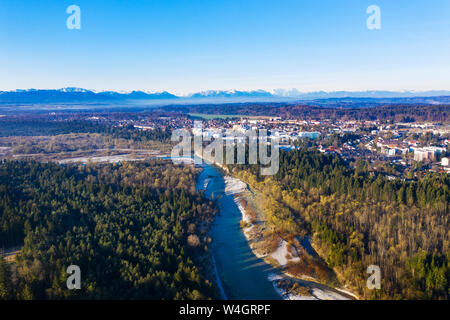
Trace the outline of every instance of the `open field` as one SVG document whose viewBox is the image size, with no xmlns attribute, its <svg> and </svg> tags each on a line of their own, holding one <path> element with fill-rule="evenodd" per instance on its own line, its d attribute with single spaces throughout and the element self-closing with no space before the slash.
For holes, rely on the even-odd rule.
<svg viewBox="0 0 450 320">
<path fill-rule="evenodd" d="M 53 136 L 22 137 L 18 136 L 0 138 L 0 158 L 13 159 L 33 159 L 41 161 L 58 161 L 62 163 L 69 162 L 87 162 L 90 160 L 94 162 L 136 160 L 144 160 L 150 157 L 167 154 L 170 150 L 170 145 L 157 141 L 137 142 L 121 138 L 114 138 L 110 136 L 102 134 L 66 134 Z"/>
</svg>

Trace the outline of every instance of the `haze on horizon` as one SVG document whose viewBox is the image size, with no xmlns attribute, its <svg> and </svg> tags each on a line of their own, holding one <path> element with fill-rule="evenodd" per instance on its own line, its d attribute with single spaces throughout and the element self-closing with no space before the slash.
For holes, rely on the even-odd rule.
<svg viewBox="0 0 450 320">
<path fill-rule="evenodd" d="M 79 87 L 101 91 L 107 90 L 126 91 L 136 90 L 153 91 L 166 91 L 179 95 L 208 90 L 267 90 L 295 88 L 301 92 L 322 91 L 363 91 L 367 90 L 410 91 L 449 90 L 450 57 L 450 1 L 438 0 L 428 3 L 423 1 L 351 0 L 342 3 L 330 0 L 310 1 L 287 0 L 211 1 L 202 0 L 144 1 L 129 2 L 114 0 L 33 1 L 17 0 L 0 0 L 0 38 L 2 42 L 0 53 L 0 90 L 60 88 L 65 87 Z M 75 4 L 81 8 L 81 30 L 70 30 L 66 28 L 67 6 Z M 367 7 L 374 4 L 381 8 L 381 30 L 370 30 L 366 28 Z"/>
</svg>

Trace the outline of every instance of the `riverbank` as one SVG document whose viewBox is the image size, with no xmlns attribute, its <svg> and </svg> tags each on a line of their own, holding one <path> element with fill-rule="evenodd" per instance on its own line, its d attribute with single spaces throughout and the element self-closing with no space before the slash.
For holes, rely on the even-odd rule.
<svg viewBox="0 0 450 320">
<path fill-rule="evenodd" d="M 255 210 L 255 202 L 261 206 L 261 199 L 250 199 L 256 195 L 251 192 L 246 183 L 234 177 L 225 176 L 226 189 L 234 196 L 234 200 L 241 214 L 241 229 L 254 255 L 274 267 L 278 272 L 270 274 L 267 280 L 271 282 L 274 288 L 281 297 L 286 300 L 344 300 L 357 299 L 356 295 L 346 290 L 329 286 L 322 283 L 317 279 L 306 274 L 299 274 L 305 267 L 305 260 L 312 256 L 316 255 L 315 260 L 307 262 L 306 267 L 311 267 L 311 264 L 319 259 L 314 250 L 309 242 L 309 238 L 287 240 L 276 237 L 268 239 L 266 235 L 271 233 L 266 230 L 265 218 L 260 207 Z M 296 270 L 296 275 L 292 274 Z M 319 267 L 318 271 L 322 271 Z"/>
<path fill-rule="evenodd" d="M 274 271 L 273 267 L 254 255 L 248 243 L 239 226 L 241 219 L 241 213 L 234 199 L 234 195 L 246 187 L 245 183 L 232 183 L 237 182 L 224 177 L 223 172 L 216 166 L 205 162 L 202 166 L 203 170 L 197 181 L 197 190 L 202 191 L 208 199 L 215 201 L 219 211 L 212 226 L 210 233 L 212 240 L 209 251 L 213 259 L 214 273 L 216 277 L 214 282 L 223 299 L 240 300 L 278 300 L 282 299 L 273 286 L 267 279 Z"/>
<path fill-rule="evenodd" d="M 324 284 L 319 280 L 302 273 L 304 267 L 312 268 L 314 272 L 323 272 L 327 268 L 325 264 L 319 265 L 321 259 L 317 255 L 311 255 L 313 249 L 308 239 L 282 239 L 278 236 L 268 239 L 267 234 L 271 232 L 266 229 L 266 219 L 264 215 L 264 199 L 260 198 L 253 201 L 249 199 L 251 195 L 255 196 L 255 192 L 248 187 L 246 183 L 229 175 L 228 167 L 215 163 L 214 159 L 208 160 L 203 158 L 204 163 L 222 171 L 223 181 L 214 187 L 212 186 L 218 182 L 214 179 L 206 184 L 216 190 L 210 193 L 215 197 L 223 192 L 223 197 L 219 196 L 219 203 L 222 202 L 220 214 L 228 215 L 229 211 L 233 212 L 229 217 L 216 217 L 216 229 L 226 229 L 219 232 L 213 232 L 213 245 L 217 246 L 216 251 L 222 251 L 227 254 L 221 262 L 219 255 L 218 264 L 227 264 L 218 269 L 219 278 L 223 280 L 224 287 L 230 291 L 238 291 L 236 287 L 240 287 L 241 290 L 249 290 L 242 284 L 254 276 L 253 286 L 258 280 L 258 285 L 268 289 L 262 282 L 270 284 L 275 294 L 286 300 L 347 300 L 357 298 L 352 293 Z M 247 268 L 264 268 L 259 272 L 247 273 L 246 277 L 242 274 L 242 269 L 236 266 L 240 264 L 245 264 Z M 249 256 L 245 261 L 233 256 L 232 251 L 243 256 Z M 220 269 L 226 269 L 228 275 L 220 274 Z M 254 299 L 255 289 L 248 298 Z M 240 230 L 233 231 L 236 225 L 240 226 Z M 245 244 L 241 244 L 242 240 L 235 239 L 242 237 Z M 238 296 L 246 296 L 241 291 Z M 234 217 L 234 211 L 240 216 Z M 233 206 L 228 202 L 232 200 Z M 233 288 L 227 288 L 230 284 Z M 232 295 L 230 299 L 237 297 Z M 230 239 L 231 234 L 235 235 Z"/>
</svg>

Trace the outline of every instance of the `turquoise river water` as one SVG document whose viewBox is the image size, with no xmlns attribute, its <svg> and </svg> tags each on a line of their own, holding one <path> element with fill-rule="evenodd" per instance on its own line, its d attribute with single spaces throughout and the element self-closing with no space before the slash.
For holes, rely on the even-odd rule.
<svg viewBox="0 0 450 320">
<path fill-rule="evenodd" d="M 205 190 L 205 195 L 210 199 L 216 199 L 221 213 L 217 215 L 211 230 L 211 236 L 213 240 L 211 247 L 213 257 L 215 262 L 219 285 L 223 298 L 240 300 L 245 299 L 257 299 L 278 300 L 282 298 L 275 290 L 271 281 L 267 279 L 270 274 L 278 273 L 273 267 L 254 255 L 240 227 L 241 214 L 233 198 L 233 195 L 226 195 L 224 177 L 220 170 L 212 165 L 206 164 L 202 164 L 203 170 L 198 179 L 197 184 L 197 190 Z"/>
</svg>

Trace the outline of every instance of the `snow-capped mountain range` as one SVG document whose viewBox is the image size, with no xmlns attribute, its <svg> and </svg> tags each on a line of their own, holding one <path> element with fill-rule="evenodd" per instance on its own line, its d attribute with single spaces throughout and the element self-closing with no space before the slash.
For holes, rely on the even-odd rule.
<svg viewBox="0 0 450 320">
<path fill-rule="evenodd" d="M 195 93 L 185 96 L 178 96 L 165 91 L 161 92 L 132 91 L 130 92 L 108 91 L 98 91 L 72 87 L 58 89 L 33 89 L 9 91 L 0 91 L 0 103 L 5 104 L 11 104 L 68 103 L 93 102 L 110 102 L 144 100 L 178 100 L 186 102 L 187 100 L 198 101 L 204 100 L 213 101 L 222 101 L 226 100 L 231 101 L 283 101 L 331 99 L 399 99 L 403 98 L 409 100 L 416 98 L 450 96 L 450 91 L 427 91 L 423 92 L 409 91 L 395 92 L 397 91 L 341 91 L 327 92 L 323 91 L 311 92 L 301 92 L 296 89 L 277 89 L 270 92 L 263 90 L 242 91 L 238 90 L 212 90 Z"/>
</svg>

